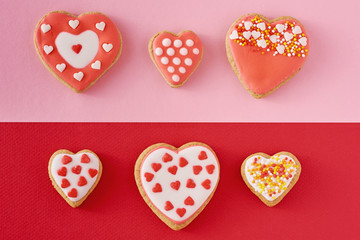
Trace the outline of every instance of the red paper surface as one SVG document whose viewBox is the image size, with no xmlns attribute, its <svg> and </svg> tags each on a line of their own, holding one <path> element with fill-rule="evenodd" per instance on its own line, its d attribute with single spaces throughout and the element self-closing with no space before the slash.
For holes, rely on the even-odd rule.
<svg viewBox="0 0 360 240">
<path fill-rule="evenodd" d="M 1 123 L 0 128 L 0 197 L 1 203 L 0 222 L 1 239 L 266 239 L 359 239 L 360 197 L 359 177 L 360 169 L 359 141 L 360 131 L 360 124 L 193 124 L 136 124 L 132 123 L 126 124 L 77 124 L 17 123 L 13 124 Z M 201 214 L 186 228 L 178 232 L 173 231 L 154 215 L 140 195 L 136 186 L 133 173 L 135 161 L 140 153 L 148 146 L 161 141 L 177 146 L 192 141 L 201 141 L 211 146 L 217 154 L 221 166 L 220 181 L 213 198 Z M 272 208 L 266 207 L 247 187 L 240 176 L 240 167 L 243 160 L 250 154 L 260 151 L 271 154 L 282 150 L 289 151 L 297 156 L 302 165 L 302 172 L 298 182 L 281 203 Z M 74 209 L 67 204 L 52 186 L 48 176 L 48 162 L 51 155 L 57 150 L 64 148 L 74 152 L 87 148 L 97 153 L 103 164 L 103 175 L 96 189 L 80 207 Z"/>
</svg>

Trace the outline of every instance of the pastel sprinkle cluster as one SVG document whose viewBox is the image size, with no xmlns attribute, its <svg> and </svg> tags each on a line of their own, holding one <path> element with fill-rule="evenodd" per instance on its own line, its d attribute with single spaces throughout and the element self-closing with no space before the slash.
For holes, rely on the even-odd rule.
<svg viewBox="0 0 360 240">
<path fill-rule="evenodd" d="M 252 162 L 248 166 L 246 170 L 248 175 L 250 175 L 249 182 L 254 186 L 255 190 L 264 195 L 274 199 L 281 195 L 282 192 L 286 190 L 288 185 L 296 173 L 298 166 L 292 159 L 287 156 L 283 155 L 272 156 L 269 160 L 260 156 L 253 158 Z M 251 161 L 252 159 L 248 159 Z"/>
<path fill-rule="evenodd" d="M 302 27 L 293 22 L 287 21 L 282 24 L 277 24 L 274 26 L 258 17 L 257 15 L 248 20 L 242 20 L 235 28 L 230 35 L 229 38 L 237 43 L 241 46 L 252 46 L 259 47 L 259 51 L 263 54 L 267 51 L 273 53 L 273 56 L 280 55 L 291 57 L 305 57 L 308 55 L 307 42 L 307 38 L 303 32 Z"/>
</svg>

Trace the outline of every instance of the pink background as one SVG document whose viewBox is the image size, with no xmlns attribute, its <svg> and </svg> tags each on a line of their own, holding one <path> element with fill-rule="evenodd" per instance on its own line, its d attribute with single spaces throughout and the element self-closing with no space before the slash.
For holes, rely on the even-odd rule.
<svg viewBox="0 0 360 240">
<path fill-rule="evenodd" d="M 39 0 L 27 1 L 13 0 L 8 2 L 3 1 L 0 10 L 1 33 L 0 84 L 0 121 L 360 121 L 359 96 L 360 79 L 359 75 L 360 37 L 358 14 L 360 3 L 355 0 L 333 1 L 323 0 L 319 1 L 307 0 L 296 2 L 279 0 L 269 1 L 264 0 L 250 1 L 228 0 L 217 1 L 193 0 L 172 1 L 168 0 L 145 1 L 125 0 L 78 1 L 68 0 L 57 1 Z M 123 37 L 123 51 L 118 62 L 92 87 L 83 94 L 76 94 L 62 84 L 44 67 L 36 53 L 33 42 L 33 31 L 39 19 L 48 12 L 54 10 L 64 10 L 74 14 L 78 14 L 89 11 L 99 11 L 109 16 L 118 27 Z M 310 37 L 311 48 L 309 57 L 303 68 L 295 77 L 273 94 L 261 100 L 257 100 L 250 96 L 239 82 L 228 62 L 225 51 L 225 35 L 232 22 L 242 15 L 250 12 L 257 12 L 272 18 L 284 15 L 290 15 L 300 20 L 305 26 Z M 147 49 L 148 40 L 157 32 L 164 30 L 179 32 L 188 28 L 198 34 L 204 45 L 204 55 L 202 63 L 187 83 L 179 89 L 173 89 L 169 87 L 150 59 Z"/>
</svg>

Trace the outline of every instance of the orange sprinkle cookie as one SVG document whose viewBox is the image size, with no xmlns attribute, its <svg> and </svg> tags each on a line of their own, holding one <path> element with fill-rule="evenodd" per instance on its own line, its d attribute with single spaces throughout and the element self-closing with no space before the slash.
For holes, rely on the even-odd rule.
<svg viewBox="0 0 360 240">
<path fill-rule="evenodd" d="M 274 206 L 282 200 L 287 193 L 295 184 L 300 176 L 301 166 L 295 156 L 287 152 L 280 152 L 272 156 L 262 153 L 257 153 L 250 156 L 243 162 L 241 169 L 241 173 L 244 180 L 248 187 L 268 206 Z"/>
</svg>

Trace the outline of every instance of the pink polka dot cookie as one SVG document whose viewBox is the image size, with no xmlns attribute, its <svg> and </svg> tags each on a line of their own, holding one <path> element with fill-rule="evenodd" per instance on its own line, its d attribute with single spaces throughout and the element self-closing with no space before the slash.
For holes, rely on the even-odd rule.
<svg viewBox="0 0 360 240">
<path fill-rule="evenodd" d="M 170 86 L 175 88 L 183 85 L 198 66 L 202 58 L 203 52 L 202 44 L 198 36 L 194 32 L 186 30 L 178 34 L 165 31 L 158 33 L 152 37 L 149 43 L 149 50 L 150 56 L 158 69 Z"/>
<path fill-rule="evenodd" d="M 153 145 L 144 150 L 139 157 L 135 166 L 135 179 L 140 192 L 145 201 L 154 213 L 166 224 L 171 228 L 175 230 L 179 230 L 185 227 L 189 224 L 198 216 L 208 203 L 212 197 L 216 189 L 219 180 L 220 168 L 217 157 L 212 149 L 205 144 L 197 142 L 190 142 L 178 148 L 162 143 Z"/>
<path fill-rule="evenodd" d="M 294 155 L 288 152 L 279 152 L 272 156 L 262 153 L 256 153 L 251 155 L 245 159 L 241 167 L 241 174 L 246 184 L 256 196 L 260 197 L 260 200 L 270 207 L 274 206 L 280 202 L 293 187 L 299 179 L 301 171 L 301 167 L 300 163 Z"/>
<path fill-rule="evenodd" d="M 261 98 L 266 96 L 274 91 L 284 84 L 298 72 L 304 64 L 309 52 L 309 42 L 307 34 L 303 25 L 297 20 L 291 17 L 281 17 L 271 20 L 259 14 L 248 14 L 237 19 L 232 25 L 226 35 L 226 47 L 228 59 L 233 69 L 241 82 L 248 91 L 256 98 Z"/>
<path fill-rule="evenodd" d="M 76 92 L 82 92 L 92 85 L 116 62 L 119 57 L 121 52 L 122 42 L 120 33 L 114 23 L 107 17 L 101 13 L 93 12 L 86 13 L 76 16 L 66 12 L 58 11 L 48 13 L 42 18 L 36 26 L 34 39 L 36 49 L 43 63 L 54 76 L 66 85 Z"/>
<path fill-rule="evenodd" d="M 73 208 L 80 206 L 94 189 L 99 182 L 102 172 L 102 165 L 100 160 L 96 154 L 89 150 L 84 150 L 80 151 L 75 154 L 67 150 L 62 149 L 55 152 L 50 159 L 48 169 L 50 178 L 54 187 L 70 206 L 75 207 Z"/>
</svg>

